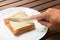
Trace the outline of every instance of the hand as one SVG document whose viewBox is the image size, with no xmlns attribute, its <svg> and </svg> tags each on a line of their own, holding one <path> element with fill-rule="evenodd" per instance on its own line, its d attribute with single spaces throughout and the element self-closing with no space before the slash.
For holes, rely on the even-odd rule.
<svg viewBox="0 0 60 40">
<path fill-rule="evenodd" d="M 39 23 L 40 22 L 43 26 L 44 25 L 50 29 L 53 30 L 60 32 L 60 10 L 52 8 L 49 8 L 49 9 L 41 14 L 37 15 L 33 15 L 29 18 L 37 19 Z"/>
</svg>

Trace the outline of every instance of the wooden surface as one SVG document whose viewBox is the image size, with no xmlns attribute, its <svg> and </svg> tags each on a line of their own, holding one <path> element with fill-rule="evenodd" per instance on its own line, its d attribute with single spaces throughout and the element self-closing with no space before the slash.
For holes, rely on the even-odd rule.
<svg viewBox="0 0 60 40">
<path fill-rule="evenodd" d="M 60 0 L 0 0 L 0 11 L 7 8 L 14 7 L 18 7 L 22 6 L 32 8 L 37 10 L 41 12 L 43 12 L 47 9 L 50 8 L 54 7 L 52 8 L 56 8 L 60 9 Z M 42 40 L 60 40 L 60 33 L 58 33 L 54 31 L 56 33 L 53 33 L 53 31 L 47 31 L 49 32 L 45 35 L 46 36 L 41 39 Z"/>
</svg>

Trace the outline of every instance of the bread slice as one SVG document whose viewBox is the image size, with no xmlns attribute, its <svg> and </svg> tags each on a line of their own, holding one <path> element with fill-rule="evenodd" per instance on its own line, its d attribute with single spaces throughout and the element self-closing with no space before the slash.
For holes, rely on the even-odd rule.
<svg viewBox="0 0 60 40">
<path fill-rule="evenodd" d="M 25 19 L 29 19 L 27 14 L 23 11 L 19 11 L 21 12 L 17 12 L 11 16 L 10 17 L 10 18 L 14 18 Z"/>
<path fill-rule="evenodd" d="M 28 16 L 25 14 L 25 12 L 22 11 L 22 12 L 19 12 L 11 16 L 9 18 L 5 18 L 4 21 L 6 25 L 8 26 L 8 27 L 14 35 L 19 35 L 24 33 L 30 31 L 36 28 L 34 27 L 34 23 L 31 20 L 28 20 L 29 19 Z M 20 17 L 19 15 L 21 15 Z M 23 14 L 23 15 L 22 15 Z M 27 19 L 27 20 L 26 20 Z"/>
</svg>

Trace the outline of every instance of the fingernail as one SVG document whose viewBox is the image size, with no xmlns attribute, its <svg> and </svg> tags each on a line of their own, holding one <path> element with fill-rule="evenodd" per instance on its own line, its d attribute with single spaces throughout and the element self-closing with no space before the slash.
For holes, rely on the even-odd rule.
<svg viewBox="0 0 60 40">
<path fill-rule="evenodd" d="M 29 18 L 36 18 L 34 15 Z"/>
</svg>

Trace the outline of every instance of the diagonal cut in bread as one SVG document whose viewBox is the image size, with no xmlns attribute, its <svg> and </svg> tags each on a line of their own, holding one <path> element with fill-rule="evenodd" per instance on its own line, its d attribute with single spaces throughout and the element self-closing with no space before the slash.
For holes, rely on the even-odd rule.
<svg viewBox="0 0 60 40">
<path fill-rule="evenodd" d="M 16 34 L 16 36 L 24 33 L 35 29 L 34 24 L 31 20 L 27 20 L 29 19 L 27 15 L 26 15 L 24 11 L 20 11 L 20 12 L 14 14 L 8 18 L 5 18 L 4 21 L 7 26 L 11 31 L 15 36 Z"/>
</svg>

